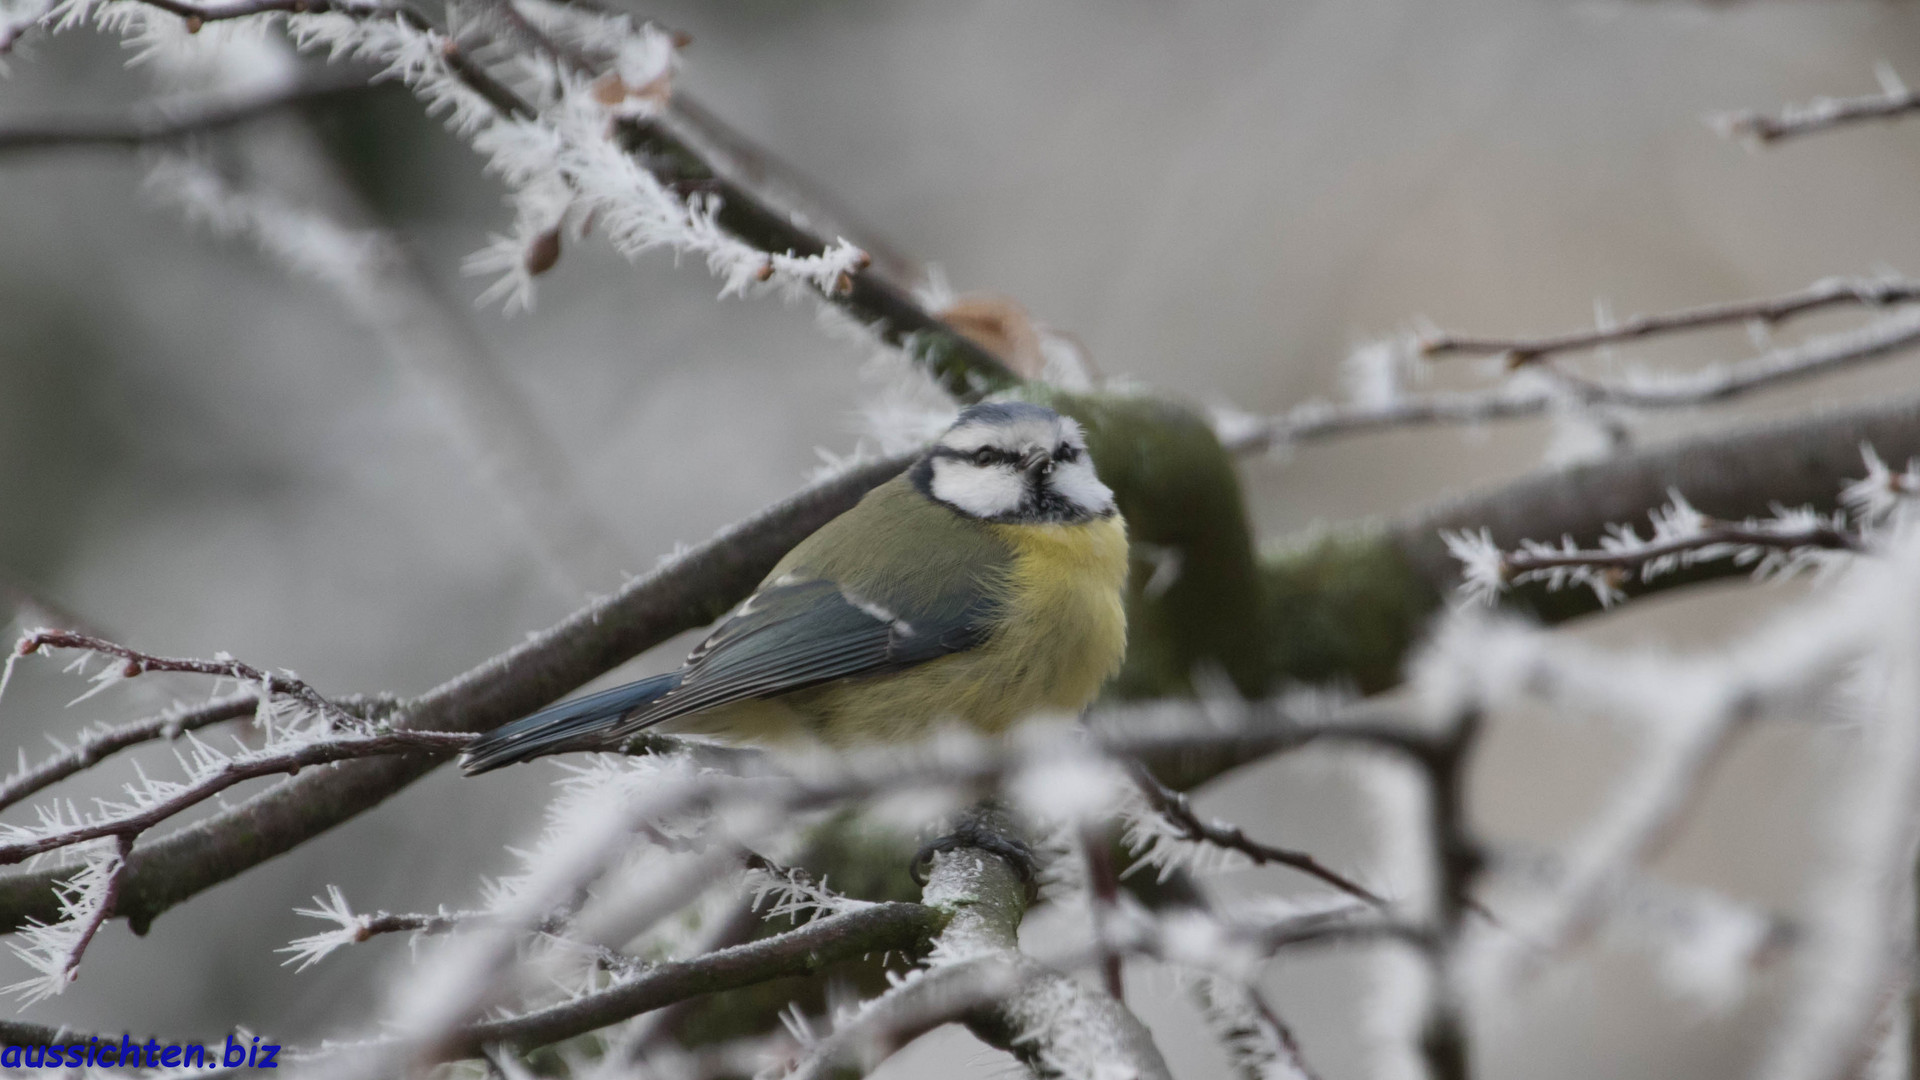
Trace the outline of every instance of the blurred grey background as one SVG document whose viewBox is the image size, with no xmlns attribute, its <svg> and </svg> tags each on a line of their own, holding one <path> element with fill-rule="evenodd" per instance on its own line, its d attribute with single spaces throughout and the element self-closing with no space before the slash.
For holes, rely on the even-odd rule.
<svg viewBox="0 0 1920 1080">
<path fill-rule="evenodd" d="M 1342 390 L 1342 358 L 1353 344 L 1422 324 L 1476 332 L 1547 332 L 1589 324 L 1598 301 L 1623 314 L 1794 288 L 1826 275 L 1920 269 L 1920 122 L 1859 128 L 1752 155 L 1701 123 L 1707 113 L 1872 90 L 1877 61 L 1920 79 L 1920 10 L 1882 3 L 1583 3 L 1572 0 L 1050 1 L 668 0 L 645 10 L 693 33 L 681 83 L 745 132 L 814 177 L 898 248 L 941 265 L 957 290 L 1004 292 L 1084 342 L 1102 369 L 1196 401 L 1270 413 Z M 125 641 L 165 654 L 232 653 L 296 671 L 325 692 L 423 691 L 618 585 L 616 577 L 562 586 L 496 497 L 427 386 L 393 364 L 323 288 L 290 279 L 244 244 L 217 241 L 142 199 L 136 159 L 111 151 L 0 160 L 0 567 Z M 862 435 L 858 407 L 882 390 L 865 350 L 818 332 L 812 311 L 765 299 L 716 301 L 717 282 L 663 252 L 630 266 L 592 241 L 570 246 L 529 316 L 470 315 L 626 550 L 630 573 L 785 494 Z M 363 944 L 296 975 L 272 950 L 319 926 L 290 912 L 332 882 L 360 909 L 410 910 L 473 901 L 480 876 L 511 868 L 503 846 L 532 836 L 552 767 L 464 780 L 439 774 L 358 820 L 161 918 L 145 940 L 111 925 L 71 991 L 24 1014 L 88 1027 L 212 1034 L 233 1023 L 308 1040 L 378 1013 L 372 986 L 405 944 Z M 1673 998 L 1636 954 L 1596 950 L 1478 1041 L 1484 1076 L 1733 1076 L 1750 1066 L 1778 1000 L 1766 980 L 1734 1010 L 1709 1012 Z M 1539 467 L 1553 436 L 1546 423 L 1488 431 L 1403 434 L 1322 445 L 1243 470 L 1264 540 L 1399 509 Z M 498 190 L 466 151 L 393 90 L 316 120 L 461 311 L 482 286 L 457 268 L 505 220 Z M 1750 741 L 1662 868 L 1672 877 L 1791 910 L 1817 824 L 1812 801 L 1829 736 L 1779 730 Z M 1621 752 L 1614 732 L 1520 719 L 1496 725 L 1480 767 L 1477 812 L 1494 836 L 1552 841 L 1576 824 Z M 1345 773 L 1305 759 L 1252 770 L 1216 786 L 1202 804 L 1346 866 L 1365 865 L 1373 825 Z M 23 45 L 0 87 L 0 119 L 127 107 L 145 88 L 112 41 L 82 33 Z M 203 694 L 202 684 L 150 677 L 63 711 L 86 684 L 45 660 L 26 664 L 0 708 L 0 749 L 45 750 L 44 736 Z M 1274 996 L 1328 1079 L 1364 1075 L 1366 1034 L 1353 1020 L 1366 989 L 1353 962 L 1318 956 L 1273 965 Z M 1659 602 L 1573 630 L 1624 647 L 1700 647 L 1757 619 L 1784 591 L 1735 585 Z M 1636 428 L 1645 440 L 1914 385 L 1915 365 L 1901 361 Z M 1221 1074 L 1171 980 L 1140 971 L 1133 982 L 1181 1075 Z M 896 1058 L 888 1076 L 1000 1075 L 1006 1062 L 949 1030 Z M 1694 336 L 1620 359 L 1683 366 L 1746 353 L 1743 334 Z"/>
</svg>

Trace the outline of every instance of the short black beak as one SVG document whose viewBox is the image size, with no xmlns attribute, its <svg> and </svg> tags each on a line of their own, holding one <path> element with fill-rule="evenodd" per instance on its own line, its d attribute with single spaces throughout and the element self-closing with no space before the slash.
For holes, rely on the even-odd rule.
<svg viewBox="0 0 1920 1080">
<path fill-rule="evenodd" d="M 1044 450 L 1036 450 L 1030 452 L 1021 459 L 1020 466 L 1022 471 L 1032 475 L 1046 476 L 1051 473 L 1053 466 L 1053 460 L 1051 454 Z"/>
</svg>

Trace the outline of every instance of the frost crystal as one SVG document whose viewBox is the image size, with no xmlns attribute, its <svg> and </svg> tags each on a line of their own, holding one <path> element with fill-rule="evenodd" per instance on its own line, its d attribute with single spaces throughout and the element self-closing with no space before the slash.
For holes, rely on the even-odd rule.
<svg viewBox="0 0 1920 1080">
<path fill-rule="evenodd" d="M 335 923 L 334 929 L 295 939 L 277 951 L 291 954 L 282 966 L 297 965 L 296 971 L 303 971 L 340 948 L 364 940 L 367 932 L 366 921 L 351 910 L 340 887 L 328 884 L 326 898 L 313 897 L 314 908 L 295 908 L 295 914 Z"/>
<path fill-rule="evenodd" d="M 9 985 L 3 990 L 20 996 L 24 1007 L 61 993 L 76 979 L 81 951 L 94 930 L 122 861 L 117 844 L 110 839 L 89 846 L 81 872 L 55 886 L 60 908 L 60 918 L 50 925 L 31 919 L 9 946 L 15 954 L 39 974 Z"/>
</svg>

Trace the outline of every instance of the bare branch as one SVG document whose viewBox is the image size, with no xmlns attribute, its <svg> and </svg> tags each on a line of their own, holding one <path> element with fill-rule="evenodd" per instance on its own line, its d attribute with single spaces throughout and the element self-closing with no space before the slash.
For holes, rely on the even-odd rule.
<svg viewBox="0 0 1920 1080">
<path fill-rule="evenodd" d="M 1709 562 L 1724 560 L 1741 567 L 1752 567 L 1756 576 L 1791 573 L 1813 563 L 1817 554 L 1825 552 L 1857 553 L 1870 549 L 1865 536 L 1845 526 L 1841 513 L 1828 518 L 1809 510 L 1776 509 L 1774 517 L 1736 523 L 1718 522 L 1699 513 L 1675 490 L 1667 505 L 1651 512 L 1653 537 L 1644 540 L 1631 525 L 1612 524 L 1597 548 L 1580 548 L 1569 536 L 1557 545 L 1524 539 L 1516 549 L 1502 550 L 1487 533 L 1443 533 L 1449 550 L 1463 565 L 1462 591 L 1490 603 L 1513 587 L 1541 581 L 1550 592 L 1573 586 L 1589 586 L 1604 607 L 1625 598 L 1624 586 L 1635 579 L 1643 583 Z"/>
<path fill-rule="evenodd" d="M 1548 414 L 1552 409 L 1609 406 L 1635 410 L 1664 410 L 1696 407 L 1899 354 L 1920 345 L 1920 315 L 1898 312 L 1849 331 L 1826 335 L 1728 364 L 1715 365 L 1684 374 L 1647 374 L 1621 379 L 1594 379 L 1538 360 L 1526 369 L 1526 382 L 1516 377 L 1484 390 L 1405 396 L 1380 403 L 1335 405 L 1309 402 L 1278 418 L 1226 417 L 1219 424 L 1222 443 L 1236 453 L 1257 453 L 1285 445 L 1389 429 L 1442 425 L 1467 425 Z"/>
<path fill-rule="evenodd" d="M 675 108 L 662 117 L 624 121 L 629 146 L 660 180 L 683 191 L 707 191 L 720 197 L 719 224 L 743 240 L 765 251 L 815 255 L 827 250 L 839 237 L 815 232 L 808 219 L 785 210 L 778 193 L 753 187 L 751 168 L 743 166 L 737 147 L 741 137 L 729 130 L 722 135 L 715 118 L 697 108 Z M 1022 381 L 1003 362 L 970 337 L 955 330 L 916 298 L 908 284 L 891 280 L 870 265 L 850 275 L 827 299 L 889 344 L 905 350 L 959 400 L 972 401 Z"/>
<path fill-rule="evenodd" d="M 152 717 L 119 726 L 83 730 L 71 747 L 65 748 L 37 765 L 24 768 L 0 782 L 0 809 L 13 805 L 43 789 L 95 765 L 115 752 L 151 741 L 175 738 L 182 734 L 225 721 L 254 715 L 259 703 L 258 693 L 249 690 L 227 695 L 196 707 L 171 709 Z"/>
<path fill-rule="evenodd" d="M 1293 1032 L 1254 985 L 1238 983 L 1216 976 L 1194 982 L 1192 993 L 1200 1010 L 1244 1080 L 1318 1080 L 1318 1076 L 1308 1065 Z"/>
<path fill-rule="evenodd" d="M 889 952 L 920 956 L 942 920 L 937 912 L 920 904 L 878 903 L 846 913 L 824 917 L 784 933 L 689 960 L 662 963 L 600 991 L 538 1011 L 470 1024 L 442 1048 L 451 1056 L 471 1056 L 487 1045 L 501 1044 L 530 1048 L 557 1042 L 692 997 L 762 983 L 776 978 L 809 974 L 838 961 Z"/>
<path fill-rule="evenodd" d="M 1206 843 L 1246 855 L 1257 865 L 1275 864 L 1287 866 L 1307 874 L 1338 890 L 1375 906 L 1383 906 L 1386 901 L 1371 890 L 1327 867 L 1308 853 L 1268 845 L 1252 839 L 1237 825 L 1214 819 L 1202 819 L 1193 808 L 1187 795 L 1164 784 L 1139 762 L 1130 759 L 1125 764 L 1151 807 L 1165 818 L 1189 840 Z"/>
<path fill-rule="evenodd" d="M 1742 111 L 1710 117 L 1709 121 L 1723 136 L 1747 138 L 1757 145 L 1767 145 L 1784 139 L 1832 130 L 1868 121 L 1897 119 L 1920 109 L 1920 94 L 1907 88 L 1889 66 L 1882 65 L 1877 72 L 1882 88 L 1880 93 L 1850 98 L 1816 98 L 1804 104 L 1790 105 L 1771 115 L 1753 111 Z"/>
<path fill-rule="evenodd" d="M 270 693 L 283 695 L 297 699 L 338 724 L 351 728 L 359 726 L 360 719 L 322 696 L 308 684 L 289 673 L 271 674 L 228 656 L 210 659 L 160 657 L 90 635 L 72 631 L 41 628 L 27 633 L 18 641 L 15 652 L 22 657 L 58 649 L 81 650 L 125 661 L 116 674 L 119 679 L 133 678 L 150 671 L 200 674 L 229 679 L 258 686 Z"/>
<path fill-rule="evenodd" d="M 927 903 L 951 913 L 940 939 L 941 953 L 963 964 L 978 964 L 983 975 L 1006 971 L 1014 987 L 965 1012 L 966 1025 L 983 1040 L 1018 1057 L 1039 1075 L 1088 1076 L 1128 1076 L 1144 1080 L 1170 1080 L 1170 1073 L 1147 1028 L 1120 1002 L 1020 953 L 1017 932 L 1026 908 L 1026 884 L 1003 859 L 972 847 L 937 854 L 923 897 Z M 881 1009 L 915 1000 L 913 981 L 875 1003 Z"/>
<path fill-rule="evenodd" d="M 1666 313 L 1632 316 L 1597 328 L 1533 338 L 1493 338 L 1441 333 L 1421 338 L 1417 347 L 1421 355 L 1431 358 L 1454 356 L 1503 356 L 1510 367 L 1519 367 L 1549 356 L 1687 331 L 1756 323 L 1774 325 L 1804 314 L 1842 306 L 1883 307 L 1920 301 L 1920 281 L 1894 277 L 1832 278 L 1819 281 L 1800 291 L 1776 296 L 1704 305 Z"/>
<path fill-rule="evenodd" d="M 107 879 L 99 902 L 80 929 L 68 954 L 62 974 L 69 982 L 75 977 L 88 946 L 109 917 L 120 889 L 132 850 L 134 835 L 122 833 L 115 837 L 116 849 L 114 866 L 107 872 Z"/>
<path fill-rule="evenodd" d="M 280 774 L 294 775 L 310 766 L 385 755 L 418 754 L 442 759 L 463 749 L 474 737 L 465 733 L 395 731 L 370 735 L 350 735 L 311 742 L 284 749 L 247 754 L 220 761 L 210 757 L 204 759 L 208 766 L 194 782 L 164 797 L 93 822 L 42 832 L 12 826 L 6 832 L 21 838 L 0 843 L 0 864 L 16 863 L 58 849 L 109 836 L 134 836 L 245 780 Z"/>
<path fill-rule="evenodd" d="M 1120 882 L 1113 860 L 1112 845 L 1105 829 L 1086 824 L 1080 831 L 1079 841 L 1085 861 L 1091 902 L 1090 908 L 1093 936 L 1099 956 L 1099 966 L 1105 990 L 1117 1001 L 1125 1003 L 1122 956 L 1108 944 L 1107 925 L 1119 900 Z"/>
<path fill-rule="evenodd" d="M 1861 473 L 1861 444 L 1871 445 L 1889 462 L 1920 456 L 1920 398 L 1871 402 L 1736 431 L 1683 440 L 1587 464 L 1546 471 L 1476 494 L 1460 497 L 1413 514 L 1388 527 L 1390 538 L 1415 578 L 1445 592 L 1460 581 L 1460 565 L 1443 540 L 1443 534 L 1486 531 L 1499 550 L 1514 550 L 1527 537 L 1572 536 L 1581 547 L 1596 547 L 1611 525 L 1636 519 L 1667 502 L 1676 489 L 1714 521 L 1733 521 L 1768 515 L 1776 505 L 1834 509 L 1841 486 Z M 1557 621 L 1602 609 L 1598 597 L 1579 591 L 1552 593 L 1533 585 L 1518 598 L 1538 616 Z M 1630 596 L 1750 571 L 1727 560 L 1702 564 L 1651 582 L 1630 581 L 1622 587 Z"/>
<path fill-rule="evenodd" d="M 200 4 L 177 0 L 140 0 L 148 5 L 179 16 L 193 25 L 275 13 L 317 14 L 335 12 L 364 17 L 398 14 L 400 7 L 364 0 L 237 0 L 222 4 Z"/>
<path fill-rule="evenodd" d="M 1445 738 L 1436 742 L 1425 762 L 1427 842 L 1436 870 L 1429 941 L 1424 951 L 1430 971 L 1427 1008 L 1419 1044 L 1431 1080 L 1469 1080 L 1472 1074 L 1469 1062 L 1468 1029 L 1459 995 L 1458 962 L 1465 916 L 1475 908 L 1470 893 L 1485 864 L 1484 850 L 1472 829 L 1467 806 L 1467 769 L 1480 732 L 1481 716 L 1469 711 L 1456 718 Z"/>
</svg>

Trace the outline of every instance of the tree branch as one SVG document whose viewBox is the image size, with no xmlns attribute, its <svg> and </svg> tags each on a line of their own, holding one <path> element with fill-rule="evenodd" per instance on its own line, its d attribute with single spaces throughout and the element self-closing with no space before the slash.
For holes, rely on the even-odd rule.
<svg viewBox="0 0 1920 1080">
<path fill-rule="evenodd" d="M 143 652 L 91 635 L 71 631 L 42 628 L 27 632 L 16 644 L 15 651 L 20 657 L 58 649 L 80 650 L 123 660 L 124 664 L 115 675 L 120 679 L 132 678 L 150 671 L 201 674 L 252 684 L 270 693 L 291 697 L 307 705 L 333 722 L 350 728 L 359 725 L 360 719 L 321 695 L 308 684 L 289 673 L 272 674 L 228 656 L 219 656 L 212 660 L 163 657 Z"/>
<path fill-rule="evenodd" d="M 1301 871 L 1340 891 L 1376 907 L 1385 905 L 1384 899 L 1365 887 L 1327 867 L 1310 854 L 1265 844 L 1248 837 L 1239 826 L 1217 820 L 1202 819 L 1194 809 L 1187 795 L 1164 784 L 1136 760 L 1128 759 L 1126 766 L 1150 806 L 1178 830 L 1187 839 L 1242 853 L 1258 865 L 1279 864 Z"/>
<path fill-rule="evenodd" d="M 1443 533 L 1486 529 L 1494 544 L 1509 551 L 1531 536 L 1569 536 L 1584 546 L 1594 546 L 1610 525 L 1639 519 L 1678 490 L 1703 513 L 1722 522 L 1765 516 L 1776 505 L 1834 510 L 1843 482 L 1862 473 L 1861 445 L 1871 445 L 1883 458 L 1897 463 L 1920 455 L 1920 398 L 1825 409 L 1791 420 L 1685 440 L 1592 463 L 1541 472 L 1481 493 L 1459 497 L 1400 519 L 1384 529 L 1383 538 L 1405 562 L 1414 580 L 1447 592 L 1460 581 L 1460 571 L 1443 538 Z M 1541 617 L 1556 621 L 1601 610 L 1598 598 L 1578 591 L 1550 593 L 1538 585 L 1517 591 L 1515 601 Z M 1627 581 L 1621 589 L 1634 596 L 1743 573 L 1745 569 L 1723 562 L 1700 564 L 1650 582 Z"/>
<path fill-rule="evenodd" d="M 986 1043 L 1013 1054 L 1038 1075 L 1125 1076 L 1145 1080 L 1171 1080 L 1171 1074 L 1145 1025 L 1121 1003 L 1019 952 L 1018 929 L 1026 908 L 1026 883 L 1004 859 L 973 847 L 937 854 L 924 895 L 927 903 L 952 912 L 940 942 L 943 954 L 1004 972 L 1013 988 L 962 1013 L 969 1028 Z M 907 998 L 915 985 L 909 982 L 888 998 Z"/>
<path fill-rule="evenodd" d="M 1832 130 L 1868 121 L 1897 119 L 1920 109 L 1920 94 L 1907 88 L 1889 66 L 1882 65 L 1876 72 L 1882 85 L 1881 93 L 1849 98 L 1816 98 L 1805 104 L 1786 106 L 1773 116 L 1749 110 L 1712 117 L 1709 122 L 1724 136 L 1747 138 L 1757 145 L 1768 145 L 1785 139 Z"/>
<path fill-rule="evenodd" d="M 139 149 L 156 143 L 173 142 L 192 135 L 225 130 L 286 109 L 333 102 L 377 89 L 365 78 L 335 79 L 309 82 L 240 100 L 212 96 L 129 117 L 79 117 L 16 121 L 0 127 L 0 153 L 71 148 Z"/>
<path fill-rule="evenodd" d="M 1659 314 L 1637 315 L 1593 329 L 1532 338 L 1495 338 L 1441 333 L 1421 338 L 1418 345 L 1420 354 L 1431 359 L 1452 356 L 1504 356 L 1509 367 L 1519 367 L 1549 356 L 1687 331 L 1759 322 L 1771 326 L 1804 314 L 1842 306 L 1883 307 L 1920 301 L 1920 281 L 1894 277 L 1871 278 L 1832 278 L 1819 281 L 1800 291 L 1769 297 L 1710 304 Z"/>
<path fill-rule="evenodd" d="M 890 952 L 920 956 L 943 921 L 939 913 L 927 906 L 894 902 L 873 905 L 820 919 L 785 933 L 688 960 L 658 964 L 644 973 L 579 998 L 527 1014 L 470 1024 L 442 1048 L 452 1056 L 472 1056 L 486 1045 L 501 1044 L 530 1048 L 557 1042 L 689 998 L 781 978 L 814 973 L 837 961 Z"/>
<path fill-rule="evenodd" d="M 99 903 L 80 929 L 68 954 L 62 974 L 70 982 L 76 975 L 87 948 L 107 920 L 120 890 L 134 842 L 133 834 L 122 833 L 115 835 L 116 852 L 114 865 L 110 871 Z"/>
<path fill-rule="evenodd" d="M 1886 316 L 1861 327 L 1769 351 L 1759 355 L 1682 374 L 1643 375 L 1624 379 L 1594 379 L 1539 360 L 1532 365 L 1530 382 L 1507 381 L 1482 390 L 1402 396 L 1379 403 L 1349 404 L 1308 403 L 1278 418 L 1232 417 L 1221 420 L 1221 442 L 1236 453 L 1259 453 L 1284 445 L 1399 428 L 1445 425 L 1465 425 L 1544 415 L 1556 408 L 1605 406 L 1652 411 L 1698 407 L 1898 354 L 1920 346 L 1920 315 L 1904 313 Z"/>
<path fill-rule="evenodd" d="M 840 237 L 817 232 L 808 219 L 782 206 L 777 191 L 764 192 L 750 184 L 755 172 L 740 162 L 738 134 L 721 130 L 716 119 L 698 107 L 673 106 L 663 116 L 621 121 L 627 147 L 661 181 L 683 192 L 704 191 L 720 197 L 719 224 L 741 239 L 760 250 L 809 256 L 825 252 Z M 959 401 L 972 401 L 1022 382 L 1001 360 L 932 313 L 913 295 L 909 284 L 894 280 L 872 265 L 853 273 L 827 299 L 885 342 L 907 352 Z"/>
<path fill-rule="evenodd" d="M 37 765 L 26 767 L 0 782 L 0 810 L 13 805 L 43 789 L 95 765 L 116 752 L 151 741 L 167 739 L 225 721 L 250 716 L 257 710 L 259 699 L 256 692 L 244 691 L 227 695 L 197 707 L 172 709 L 142 720 L 118 726 L 84 730 L 72 747 L 65 748 Z"/>
<path fill-rule="evenodd" d="M 421 754 L 437 759 L 453 755 L 470 743 L 473 736 L 466 733 L 400 731 L 371 735 L 354 735 L 301 744 L 287 749 L 245 755 L 210 764 L 204 775 L 164 797 L 142 802 L 99 820 L 43 832 L 10 826 L 6 832 L 20 838 L 0 843 L 0 864 L 12 864 L 65 847 L 107 837 L 131 838 L 215 795 L 247 780 L 280 774 L 296 775 L 307 767 L 382 755 Z"/>
</svg>

